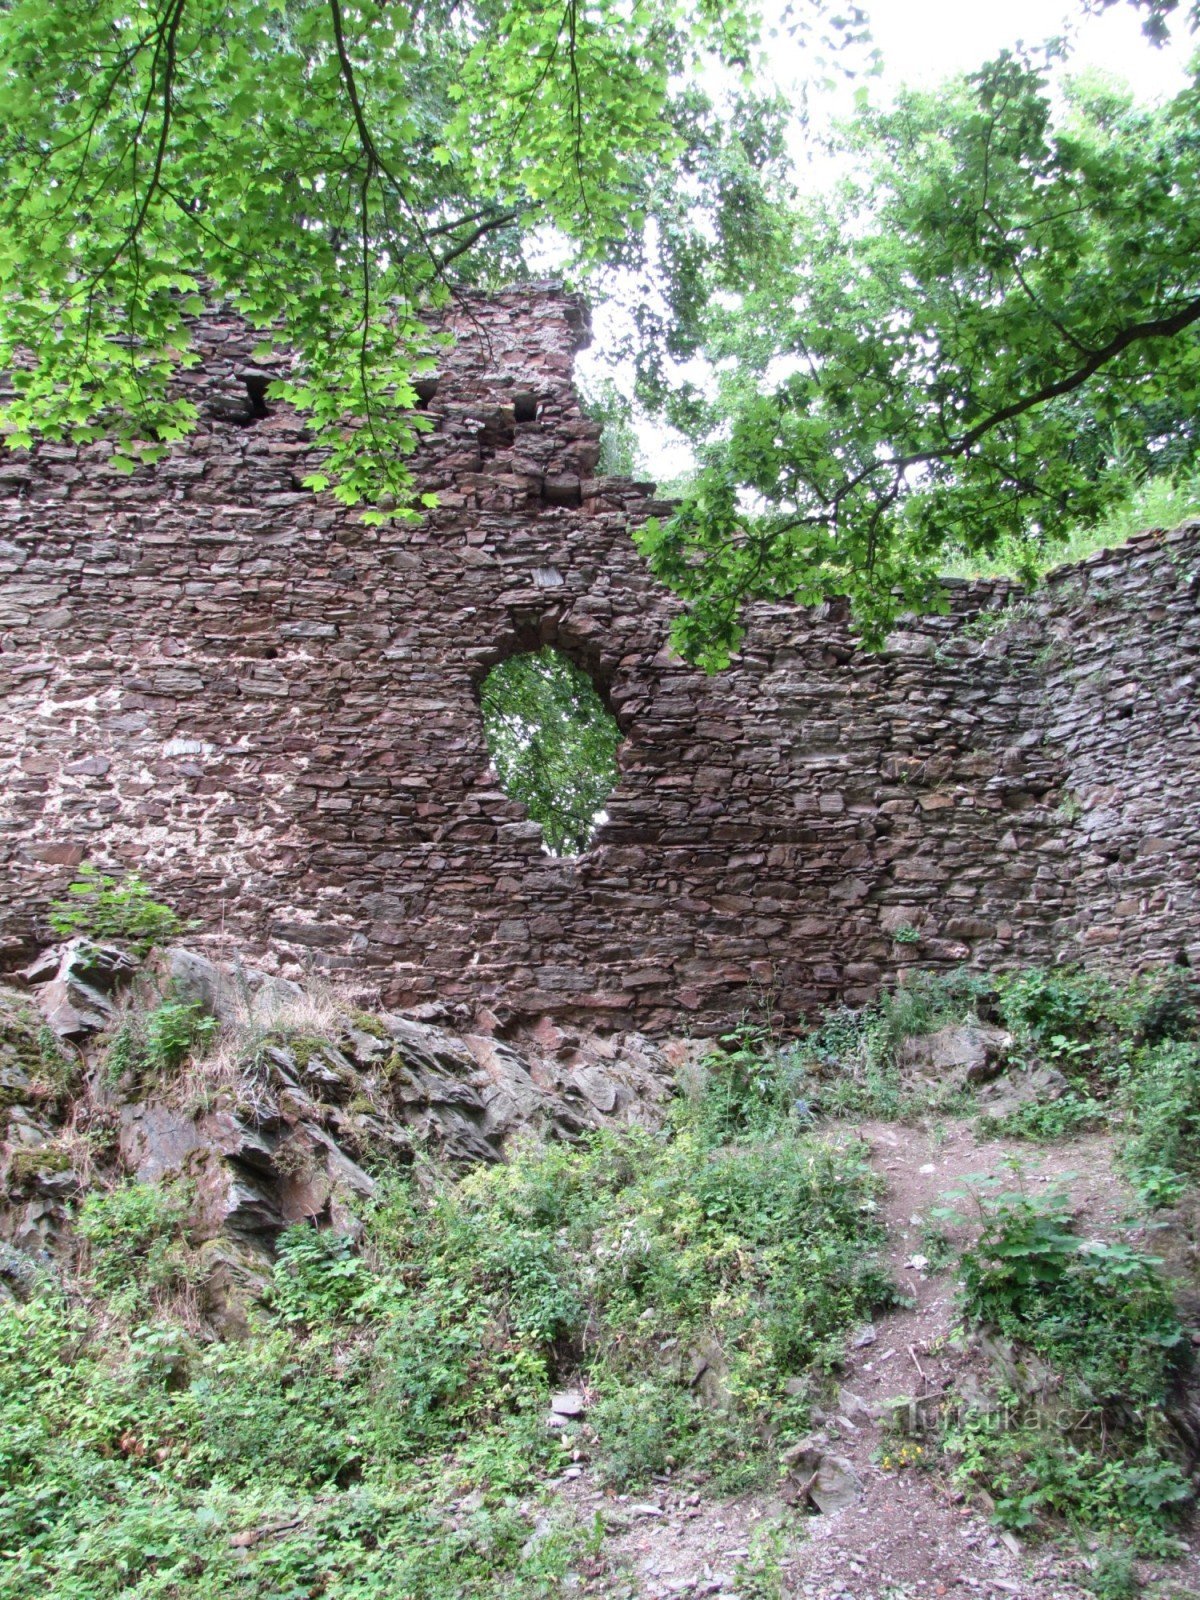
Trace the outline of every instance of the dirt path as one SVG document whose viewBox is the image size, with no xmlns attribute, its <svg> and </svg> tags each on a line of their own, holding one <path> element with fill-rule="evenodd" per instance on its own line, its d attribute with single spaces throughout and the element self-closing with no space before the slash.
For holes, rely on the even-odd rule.
<svg viewBox="0 0 1200 1600">
<path fill-rule="evenodd" d="M 829 1516 L 810 1515 L 768 1494 L 717 1503 L 662 1481 L 651 1494 L 615 1496 L 598 1488 L 584 1464 L 560 1482 L 558 1498 L 589 1525 L 603 1520 L 603 1568 L 609 1577 L 591 1592 L 656 1600 L 682 1596 L 763 1597 L 778 1595 L 816 1600 L 1081 1600 L 1086 1572 L 1081 1558 L 1049 1545 L 1030 1548 L 992 1526 L 981 1506 L 967 1502 L 938 1468 L 896 1467 L 878 1413 L 898 1397 L 929 1397 L 962 1382 L 973 1356 L 949 1342 L 956 1325 L 953 1276 L 927 1266 L 927 1224 L 938 1226 L 960 1242 L 968 1228 L 949 1226 L 930 1215 L 970 1175 L 989 1174 L 1031 1191 L 1057 1183 L 1069 1188 L 1080 1226 L 1106 1234 L 1125 1225 L 1132 1209 L 1129 1193 L 1114 1173 L 1108 1136 L 1086 1136 L 1064 1146 L 1039 1148 L 1011 1141 L 977 1140 L 970 1121 L 949 1121 L 919 1128 L 872 1122 L 859 1128 L 886 1186 L 883 1202 L 891 1274 L 914 1304 L 889 1313 L 851 1339 L 842 1376 L 842 1401 L 820 1425 L 831 1450 L 848 1461 L 864 1490 L 859 1502 Z M 1200 1596 L 1200 1564 L 1194 1552 L 1181 1562 L 1144 1564 L 1140 1575 L 1150 1596 Z"/>
<path fill-rule="evenodd" d="M 960 1377 L 970 1358 L 949 1342 L 956 1325 L 953 1276 L 926 1269 L 926 1226 L 940 1228 L 960 1243 L 968 1228 L 949 1225 L 933 1216 L 970 1177 L 984 1173 L 1032 1189 L 1066 1182 L 1081 1216 L 1099 1230 L 1116 1226 L 1128 1208 L 1128 1198 L 1113 1179 L 1108 1141 L 1102 1137 L 1078 1140 L 1067 1149 L 1038 1150 L 1009 1141 L 977 1141 L 969 1122 L 950 1122 L 923 1129 L 874 1122 L 860 1128 L 886 1185 L 883 1203 L 891 1274 L 916 1304 L 878 1319 L 874 1342 L 848 1350 L 842 1386 L 863 1403 L 856 1432 L 835 1421 L 838 1450 L 852 1463 L 865 1491 L 861 1503 L 836 1516 L 811 1518 L 808 1541 L 795 1562 L 796 1592 L 826 1600 L 849 1592 L 857 1600 L 873 1596 L 1018 1596 L 1036 1600 L 1078 1595 L 1076 1565 L 1055 1552 L 1027 1552 L 1012 1535 L 996 1532 L 984 1513 L 946 1485 L 940 1472 L 911 1467 L 886 1470 L 888 1439 L 874 1414 L 898 1397 L 937 1397 Z"/>
</svg>

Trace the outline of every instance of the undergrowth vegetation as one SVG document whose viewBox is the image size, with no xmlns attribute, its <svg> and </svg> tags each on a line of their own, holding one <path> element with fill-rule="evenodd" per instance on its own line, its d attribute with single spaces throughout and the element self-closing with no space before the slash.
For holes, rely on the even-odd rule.
<svg viewBox="0 0 1200 1600">
<path fill-rule="evenodd" d="M 838 1006 L 798 1040 L 781 1047 L 772 1045 L 768 1030 L 749 1026 L 724 1041 L 718 1060 L 739 1105 L 765 1108 L 772 1116 L 786 1108 L 801 1120 L 819 1115 L 837 1118 L 873 1116 L 899 1118 L 929 1111 L 962 1109 L 968 1103 L 958 1087 L 950 1084 L 942 1094 L 926 1083 L 906 1081 L 899 1054 L 904 1041 L 976 1014 L 993 989 L 993 981 L 964 969 L 948 973 L 918 972 L 894 991 L 885 991 L 873 1004 L 857 1009 Z"/>
<path fill-rule="evenodd" d="M 721 1058 L 725 1083 L 744 1117 L 789 1112 L 794 1119 L 878 1117 L 901 1119 L 979 1111 L 982 1132 L 1037 1141 L 1063 1140 L 1091 1128 L 1109 1127 L 1118 1134 L 1120 1163 L 1143 1204 L 1154 1207 L 1176 1204 L 1200 1175 L 1200 1025 L 1197 1018 L 1197 989 L 1189 969 L 1179 968 L 1122 982 L 1099 973 L 1063 968 L 1029 970 L 992 977 L 965 971 L 913 974 L 908 981 L 863 1009 L 836 1008 L 791 1045 L 774 1046 L 766 1030 L 750 1027 L 724 1041 Z M 1020 1089 L 1027 1075 L 1050 1069 L 1045 1089 L 998 1115 L 978 1101 L 963 1078 L 948 1074 L 940 1083 L 905 1068 L 904 1043 L 954 1023 L 1000 1025 L 1011 1034 L 1006 1081 Z M 709 1100 L 710 1114 L 720 1113 L 720 1091 Z"/>
<path fill-rule="evenodd" d="M 96 1190 L 86 1195 L 77 1214 L 76 1232 L 83 1245 L 82 1267 L 92 1286 L 106 1297 L 106 1311 L 121 1317 L 153 1314 L 160 1298 L 181 1287 L 190 1277 L 188 1248 L 184 1231 L 191 1197 L 185 1183 L 161 1184 L 128 1180 L 108 1190 Z"/>
<path fill-rule="evenodd" d="M 457 1184 L 433 1171 L 380 1174 L 379 1196 L 364 1215 L 362 1245 L 303 1225 L 282 1235 L 271 1298 L 242 1342 L 207 1344 L 184 1314 L 192 1251 L 184 1190 L 133 1182 L 88 1197 L 78 1216 L 78 1277 L 67 1293 L 49 1277 L 28 1303 L 0 1305 L 0 1596 L 257 1597 L 268 1600 L 333 1593 L 345 1600 L 549 1595 L 588 1558 L 588 1530 L 565 1525 L 531 1538 L 538 1481 L 579 1455 L 591 1459 L 605 1481 L 624 1488 L 665 1472 L 730 1492 L 772 1479 L 779 1450 L 806 1431 L 810 1401 L 853 1325 L 891 1295 L 877 1262 L 876 1186 L 857 1140 L 823 1141 L 746 1090 L 738 1104 L 714 1075 L 658 1134 L 635 1128 L 606 1131 L 575 1147 L 530 1145 L 504 1167 L 478 1168 Z M 553 1385 L 582 1385 L 587 1413 L 556 1433 L 545 1422 Z"/>
<path fill-rule="evenodd" d="M 1151 1208 L 1179 1203 L 1200 1172 L 1200 1030 L 1197 1025 L 1196 989 L 1188 969 L 1176 968 L 1168 974 L 1119 983 L 1100 974 L 1066 971 L 1028 971 L 1000 981 L 1000 1003 L 1005 1022 L 1012 1029 L 1017 1067 L 1052 1066 L 1060 1078 L 1054 1098 L 1033 1099 L 1002 1118 L 989 1119 L 989 1131 L 1037 1140 L 1064 1138 L 1085 1127 L 1110 1126 L 1118 1135 L 1118 1159 L 1141 1202 Z"/>
<path fill-rule="evenodd" d="M 1190 1365 L 1191 1348 L 1160 1261 L 1121 1242 L 1079 1236 L 1064 1192 L 1012 1192 L 1010 1179 L 981 1178 L 957 1196 L 958 1208 L 935 1210 L 924 1235 L 929 1270 L 955 1272 L 965 1326 L 987 1335 L 991 1375 L 988 1399 L 950 1407 L 942 1439 L 947 1467 L 962 1483 L 985 1491 L 999 1524 L 1026 1535 L 1076 1528 L 1106 1541 L 1092 1566 L 1098 1592 L 1115 1593 L 1134 1556 L 1171 1553 L 1180 1511 L 1192 1499 L 1187 1445 L 1169 1421 L 1173 1399 Z M 1096 973 L 1057 968 L 985 978 L 965 973 L 924 974 L 863 1010 L 836 1010 L 792 1045 L 774 1050 L 747 1031 L 724 1042 L 724 1089 L 705 1103 L 716 1133 L 785 1114 L 804 1126 L 829 1115 L 911 1119 L 976 1112 L 985 1104 L 960 1074 L 940 1084 L 913 1067 L 905 1046 L 948 1025 L 994 1024 L 1007 1032 L 1005 1086 L 1034 1090 L 1005 1115 L 979 1117 L 979 1133 L 1054 1142 L 1097 1127 L 1113 1131 L 1116 1156 L 1141 1204 L 1150 1209 L 1182 1200 L 1200 1172 L 1200 1058 L 1194 988 L 1186 968 L 1122 983 Z M 953 1223 L 966 1245 L 957 1250 L 939 1223 Z"/>
<path fill-rule="evenodd" d="M 982 1227 L 959 1261 L 962 1308 L 969 1323 L 985 1327 L 1006 1342 L 1000 1355 L 1009 1377 L 991 1406 L 970 1408 L 949 1427 L 944 1442 L 961 1478 L 990 1491 L 999 1523 L 1018 1532 L 1037 1532 L 1049 1517 L 1065 1525 L 1102 1531 L 1139 1554 L 1168 1554 L 1177 1547 L 1171 1530 L 1191 1492 L 1183 1443 L 1171 1430 L 1165 1407 L 1192 1351 L 1158 1261 L 1124 1244 L 1081 1238 L 1073 1228 L 1066 1195 L 999 1192 L 998 1180 L 977 1186 L 971 1196 Z"/>
<path fill-rule="evenodd" d="M 843 1007 L 828 1013 L 819 1026 L 790 1048 L 790 1058 L 808 1077 L 812 1104 L 828 1115 L 838 1117 L 876 1116 L 902 1119 L 934 1111 L 951 1113 L 968 1109 L 971 1103 L 962 1083 L 949 1079 L 939 1084 L 906 1072 L 903 1057 L 904 1042 L 930 1034 L 950 1024 L 980 1020 L 994 1008 L 997 981 L 983 974 L 959 969 L 949 972 L 915 971 L 895 990 L 883 992 L 873 1004 L 856 1010 Z"/>
<path fill-rule="evenodd" d="M 1102 549 L 1120 547 L 1145 529 L 1173 529 L 1200 513 L 1200 473 L 1194 471 L 1154 474 L 1139 479 L 1131 473 L 1125 495 L 1097 521 L 1068 530 L 1063 541 L 1047 547 L 1034 537 L 1002 540 L 995 550 L 986 555 L 978 553 L 956 555 L 944 567 L 944 576 L 961 578 L 1010 577 L 1030 582 L 1062 565 L 1080 561 Z"/>
<path fill-rule="evenodd" d="M 361 1203 L 356 1237 L 299 1224 L 280 1235 L 268 1290 L 243 1339 L 215 1343 L 196 1311 L 206 1246 L 190 1233 L 196 1198 L 188 1182 L 93 1181 L 76 1207 L 71 1270 L 0 1306 L 0 1600 L 178 1600 L 259 1600 L 432 1600 L 613 1592 L 597 1530 L 574 1521 L 547 1485 L 577 1460 L 614 1492 L 643 1492 L 659 1477 L 721 1496 L 770 1486 L 832 1392 L 849 1332 L 896 1298 L 883 1266 L 878 1182 L 850 1119 L 976 1115 L 976 1088 L 923 1070 L 911 1042 L 949 1026 L 1001 1025 L 1010 1035 L 1005 1082 L 1052 1086 L 978 1127 L 1040 1141 L 1105 1126 L 1144 1207 L 1178 1202 L 1200 1173 L 1200 1058 L 1193 991 L 1186 971 L 1130 983 L 1058 969 L 1007 975 L 920 974 L 862 1011 L 836 1010 L 788 1045 L 748 1023 L 689 1071 L 663 1127 L 609 1126 L 574 1144 L 526 1144 L 506 1163 L 452 1177 L 430 1160 L 375 1168 L 375 1200 Z M 1023 1533 L 1083 1528 L 1104 1539 L 1109 1591 L 1137 1553 L 1167 1554 L 1191 1485 L 1170 1417 L 1192 1353 L 1158 1261 L 1121 1243 L 1082 1237 L 1061 1194 L 1032 1195 L 991 1181 L 967 1186 L 956 1212 L 926 1218 L 926 1271 L 955 1273 L 965 1328 L 992 1342 L 993 1380 L 988 1402 L 951 1410 L 940 1443 L 920 1459 L 988 1493 L 1000 1524 Z M 171 996 L 125 1014 L 96 1072 L 104 1094 L 175 1092 L 190 1104 L 205 1076 L 223 1083 L 223 1036 L 203 1008 Z M 286 1027 L 275 1014 L 236 1036 L 250 1053 L 285 1042 L 296 1062 L 319 1049 L 336 1013 L 292 1000 Z M 580 1395 L 550 1426 L 550 1398 L 562 1387 Z"/>
</svg>

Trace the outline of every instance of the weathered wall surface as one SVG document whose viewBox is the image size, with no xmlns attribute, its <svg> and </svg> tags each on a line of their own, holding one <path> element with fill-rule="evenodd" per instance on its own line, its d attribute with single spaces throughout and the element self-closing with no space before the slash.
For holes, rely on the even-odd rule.
<svg viewBox="0 0 1200 1600">
<path fill-rule="evenodd" d="M 1200 956 L 1200 529 L 1152 538 L 1065 572 L 1002 625 L 977 619 L 1012 597 L 1004 585 L 957 585 L 953 616 L 915 624 L 881 657 L 856 650 L 839 609 L 758 608 L 738 666 L 712 679 L 679 665 L 665 649 L 673 602 L 649 577 L 627 533 L 653 508 L 645 486 L 593 478 L 597 429 L 580 415 L 570 376 L 584 317 L 570 298 L 548 290 L 474 303 L 429 409 L 436 427 L 420 450 L 421 477 L 442 503 L 421 525 L 373 529 L 301 488 L 305 434 L 283 409 L 248 426 L 229 420 L 246 395 L 237 373 L 249 350 L 234 324 L 210 323 L 195 391 L 208 413 L 199 434 L 161 466 L 124 479 L 107 470 L 104 451 L 46 447 L 0 464 L 0 857 L 6 878 L 0 937 L 15 958 L 83 858 L 137 868 L 184 912 L 251 945 L 270 942 L 321 966 L 372 972 L 390 1004 L 456 999 L 480 1008 L 654 1027 L 715 1027 L 768 991 L 786 1017 L 838 998 L 859 999 L 909 964 L 1012 963 L 1070 954 L 1125 964 Z M 581 860 L 556 861 L 489 771 L 476 688 L 495 660 L 542 640 L 581 660 L 606 693 L 626 736 L 609 822 Z"/>
</svg>

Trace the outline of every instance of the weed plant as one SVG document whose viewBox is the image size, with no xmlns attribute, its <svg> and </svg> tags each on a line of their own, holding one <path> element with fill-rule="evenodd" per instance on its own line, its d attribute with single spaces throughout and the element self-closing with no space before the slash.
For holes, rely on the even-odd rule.
<svg viewBox="0 0 1200 1600">
<path fill-rule="evenodd" d="M 189 1058 L 202 1056 L 219 1033 L 219 1023 L 198 1004 L 165 999 L 147 1013 L 132 1009 L 127 1012 L 111 1035 L 105 1051 L 103 1068 L 106 1079 L 113 1085 L 125 1080 L 132 1084 L 143 1084 L 175 1075 Z"/>
<path fill-rule="evenodd" d="M 171 908 L 153 898 L 147 885 L 134 872 L 118 878 L 102 873 L 92 864 L 84 863 L 67 891 L 67 899 L 54 903 L 49 919 L 52 930 L 61 938 L 84 937 L 98 941 L 113 940 L 128 943 L 140 955 L 181 933 L 185 926 Z"/>
</svg>

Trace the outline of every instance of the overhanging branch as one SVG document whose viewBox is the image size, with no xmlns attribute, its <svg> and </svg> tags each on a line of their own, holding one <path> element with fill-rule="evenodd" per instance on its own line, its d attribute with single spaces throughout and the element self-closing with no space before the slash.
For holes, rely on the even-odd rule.
<svg viewBox="0 0 1200 1600">
<path fill-rule="evenodd" d="M 977 443 L 997 428 L 1052 400 L 1076 391 L 1105 366 L 1133 345 L 1157 339 L 1173 337 L 1200 321 L 1200 295 L 1168 315 L 1133 324 L 1122 330 L 1063 378 L 1047 384 L 996 410 L 963 434 L 941 446 L 879 461 L 865 468 L 837 490 L 830 502 L 836 511 L 853 491 L 880 472 L 887 472 L 898 478 L 912 467 L 956 460 L 968 455 Z"/>
</svg>

